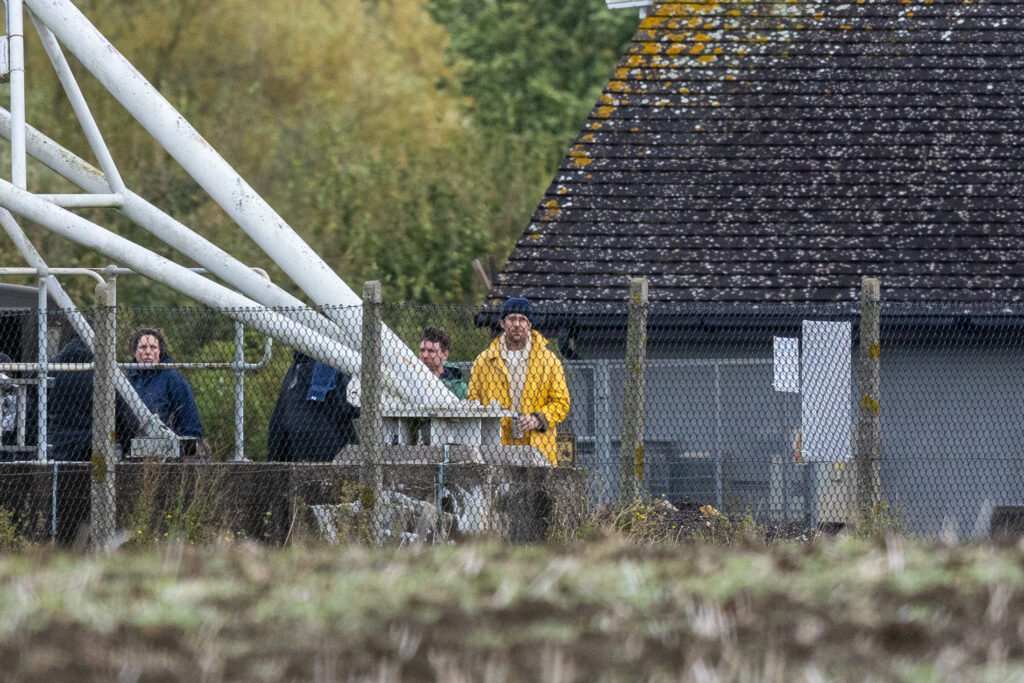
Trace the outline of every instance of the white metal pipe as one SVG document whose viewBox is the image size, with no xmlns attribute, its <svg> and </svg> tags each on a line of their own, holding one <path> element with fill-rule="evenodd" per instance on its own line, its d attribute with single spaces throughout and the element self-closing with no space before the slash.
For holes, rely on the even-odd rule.
<svg viewBox="0 0 1024 683">
<path fill-rule="evenodd" d="M 35 196 L 64 208 L 120 208 L 124 202 L 121 194 L 38 194 Z"/>
<path fill-rule="evenodd" d="M 361 324 L 351 325 L 347 312 L 332 307 L 358 306 L 361 300 L 344 282 L 236 172 L 188 122 L 68 0 L 27 0 L 26 5 L 129 112 L 305 293 L 342 327 L 343 339 L 356 349 L 360 346 Z M 452 405 L 458 401 L 394 333 L 385 327 L 382 332 L 384 366 L 392 372 L 401 388 L 401 395 L 415 397 L 414 405 Z"/>
<path fill-rule="evenodd" d="M 27 161 L 25 147 L 25 123 L 26 117 L 25 94 L 23 5 L 21 0 L 6 0 L 7 29 L 9 45 L 10 71 L 9 77 L 12 124 L 11 149 L 12 182 L 18 187 L 23 189 L 27 188 Z"/>
<path fill-rule="evenodd" d="M 27 153 L 85 191 L 100 194 L 113 192 L 110 185 L 101 171 L 57 143 L 27 123 L 24 127 Z M 0 136 L 12 140 L 12 123 L 13 115 L 5 109 L 0 108 Z"/>
<path fill-rule="evenodd" d="M 358 353 L 338 342 L 306 328 L 270 309 L 264 308 L 242 295 L 212 281 L 61 208 L 40 200 L 33 195 L 0 179 L 0 205 L 62 236 L 124 264 L 146 277 L 167 285 L 209 307 L 222 310 L 227 316 L 244 323 L 297 349 L 308 356 L 354 375 L 359 374 L 360 358 Z M 385 375 L 390 390 L 411 403 L 416 396 L 403 393 L 390 377 Z"/>
<path fill-rule="evenodd" d="M 16 412 L 17 416 L 16 437 L 16 446 L 21 447 L 25 447 L 26 443 L 26 426 L 27 398 L 27 391 L 25 385 L 19 384 L 17 388 L 17 403 Z"/>
<path fill-rule="evenodd" d="M 37 341 L 37 357 L 39 382 L 37 386 L 37 459 L 44 462 L 47 458 L 47 408 L 48 386 L 47 382 L 48 364 L 47 350 L 48 310 L 47 283 L 48 275 L 45 270 L 40 270 L 38 282 Z"/>
<path fill-rule="evenodd" d="M 45 50 L 92 150 L 111 187 L 118 192 L 124 191 L 125 186 L 101 133 L 56 38 L 50 30 L 44 26 L 30 13 L 31 18 Z"/>
<path fill-rule="evenodd" d="M 91 277 L 101 284 L 105 281 L 100 274 L 92 269 L 71 267 L 67 268 L 50 268 L 43 265 L 39 267 L 0 267 L 0 275 L 29 275 L 38 276 L 40 272 L 45 272 L 52 275 L 59 275 L 63 274 L 72 275 L 82 275 Z M 10 213 L 3 209 L 0 210 L 10 216 Z"/>
<path fill-rule="evenodd" d="M 122 193 L 121 213 L 149 232 L 243 293 L 264 305 L 281 309 L 281 313 L 321 333 L 336 339 L 343 338 L 340 327 L 325 317 L 315 313 L 303 302 L 264 277 L 257 276 L 252 269 L 130 190 L 125 189 Z M 110 188 L 101 172 L 31 126 L 26 126 L 27 149 L 30 155 L 86 192 L 99 194 L 109 193 Z M 0 108 L 0 136 L 10 139 L 10 113 Z"/>
<path fill-rule="evenodd" d="M 47 362 L 46 366 L 47 372 L 86 372 L 93 369 L 93 363 L 55 363 Z M 0 363 L 0 372 L 39 372 L 41 369 L 38 363 L 20 362 L 13 362 L 11 363 Z"/>
</svg>

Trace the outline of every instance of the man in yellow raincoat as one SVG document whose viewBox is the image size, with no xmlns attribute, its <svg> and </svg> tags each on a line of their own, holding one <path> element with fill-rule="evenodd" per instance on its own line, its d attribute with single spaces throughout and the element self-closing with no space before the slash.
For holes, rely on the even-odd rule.
<svg viewBox="0 0 1024 683">
<path fill-rule="evenodd" d="M 502 420 L 502 444 L 534 446 L 555 465 L 556 461 L 556 425 L 566 417 L 570 407 L 570 398 L 561 361 L 547 348 L 547 340 L 532 328 L 532 310 L 528 298 L 512 297 L 502 307 L 500 325 L 503 332 L 474 360 L 467 398 L 487 405 L 496 399 L 501 406 L 517 411 L 519 418 Z"/>
</svg>

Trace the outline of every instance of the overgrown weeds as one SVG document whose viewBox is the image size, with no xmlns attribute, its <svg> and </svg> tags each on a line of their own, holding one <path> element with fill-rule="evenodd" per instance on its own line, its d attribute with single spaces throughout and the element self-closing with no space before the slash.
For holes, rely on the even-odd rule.
<svg viewBox="0 0 1024 683">
<path fill-rule="evenodd" d="M 745 540 L 763 544 L 779 536 L 757 523 L 749 509 L 743 515 L 731 516 L 723 513 L 712 506 L 687 503 L 677 508 L 663 496 L 646 502 L 636 500 L 631 506 L 615 505 L 599 508 L 579 528 L 575 537 L 579 540 L 589 541 L 617 536 L 627 541 L 641 543 L 705 543 L 729 545 Z"/>
<path fill-rule="evenodd" d="M 0 507 L 0 552 L 18 552 L 22 550 L 27 546 L 27 542 L 12 512 L 4 508 Z"/>
<path fill-rule="evenodd" d="M 888 501 L 882 499 L 863 511 L 856 525 L 855 532 L 855 537 L 865 539 L 893 535 L 900 535 L 908 533 L 910 529 L 906 521 L 904 508 L 891 505 Z"/>
<path fill-rule="evenodd" d="M 207 469 L 177 468 L 172 476 L 158 464 L 154 463 L 142 466 L 135 502 L 123 523 L 130 537 L 128 543 L 133 546 L 146 546 L 165 539 L 178 539 L 194 545 L 217 540 L 234 541 L 238 535 L 228 519 L 228 501 L 221 474 L 216 470 Z"/>
</svg>

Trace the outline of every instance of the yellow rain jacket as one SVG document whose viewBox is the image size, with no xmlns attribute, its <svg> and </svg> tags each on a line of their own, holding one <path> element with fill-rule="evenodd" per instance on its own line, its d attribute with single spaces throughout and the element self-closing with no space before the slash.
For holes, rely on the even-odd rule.
<svg viewBox="0 0 1024 683">
<path fill-rule="evenodd" d="M 469 385 L 468 399 L 478 401 L 485 405 L 497 400 L 502 407 L 514 409 L 523 414 L 536 414 L 540 420 L 541 428 L 529 432 L 521 439 L 512 439 L 511 419 L 502 419 L 502 443 L 506 445 L 527 445 L 537 447 L 553 465 L 557 464 L 556 453 L 556 425 L 566 417 L 570 407 L 570 397 L 561 363 L 547 347 L 547 340 L 534 329 L 531 333 L 531 346 L 524 389 L 520 406 L 510 407 L 509 375 L 500 353 L 500 336 L 495 338 L 488 348 L 479 355 L 474 362 Z"/>
</svg>

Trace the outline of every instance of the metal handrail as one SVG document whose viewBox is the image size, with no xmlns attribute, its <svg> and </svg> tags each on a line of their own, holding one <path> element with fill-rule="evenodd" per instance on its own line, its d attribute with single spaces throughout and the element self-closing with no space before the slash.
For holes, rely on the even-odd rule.
<svg viewBox="0 0 1024 683">
<path fill-rule="evenodd" d="M 56 268 L 0 267 L 0 275 L 34 275 L 40 279 L 40 326 L 39 359 L 33 363 L 0 363 L 0 372 L 37 372 L 43 375 L 52 372 L 81 372 L 94 370 L 94 363 L 50 363 L 45 356 L 43 327 L 46 323 L 47 301 L 45 297 L 45 279 L 50 275 L 85 275 L 93 278 L 102 284 L 107 281 L 104 276 L 115 284 L 117 275 L 136 274 L 132 269 L 111 265 L 101 268 Z M 231 370 L 235 375 L 234 421 L 235 425 L 235 460 L 244 460 L 244 373 L 265 368 L 270 363 L 273 347 L 273 337 L 265 335 L 263 354 L 259 361 L 252 363 L 244 362 L 244 326 L 236 320 L 235 325 L 235 345 L 234 360 L 230 362 L 181 362 L 146 364 L 132 362 L 118 363 L 119 369 L 216 369 Z M 47 461 L 45 442 L 47 412 L 46 401 L 46 382 L 31 381 L 40 385 L 38 400 L 39 406 L 38 447 L 38 461 Z M 253 271 L 269 281 L 269 276 L 263 268 L 251 267 Z M 188 268 L 197 273 L 208 273 L 206 268 Z"/>
</svg>

